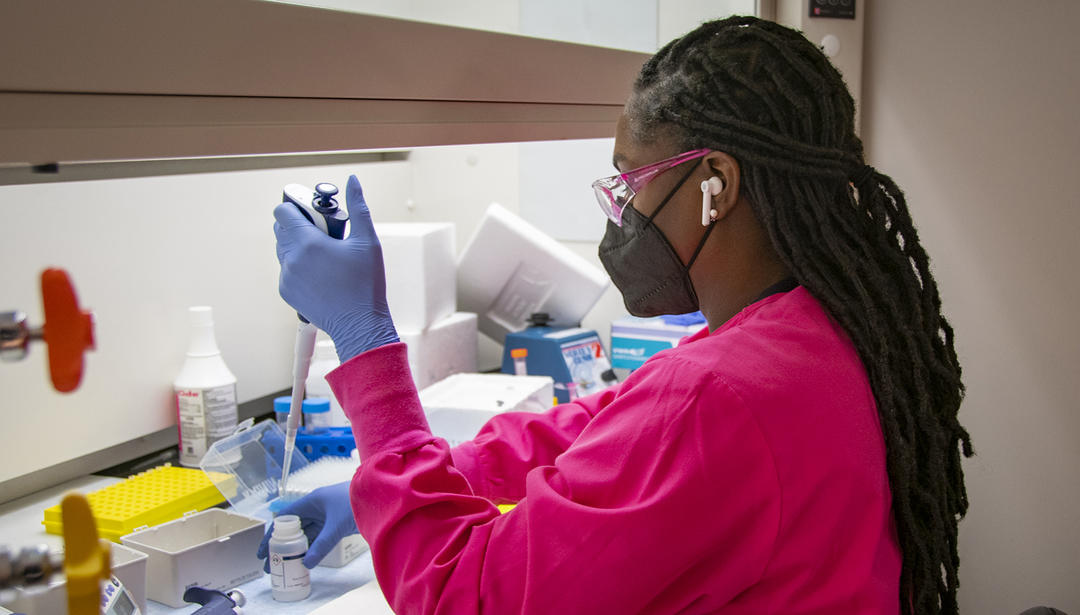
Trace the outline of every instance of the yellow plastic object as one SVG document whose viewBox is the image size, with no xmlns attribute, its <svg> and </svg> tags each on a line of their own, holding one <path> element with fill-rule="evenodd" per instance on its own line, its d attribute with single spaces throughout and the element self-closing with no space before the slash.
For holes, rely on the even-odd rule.
<svg viewBox="0 0 1080 615">
<path fill-rule="evenodd" d="M 132 476 L 121 482 L 90 493 L 86 496 L 96 521 L 97 529 L 101 537 L 116 542 L 123 536 L 143 526 L 153 526 L 180 518 L 187 512 L 207 509 L 225 501 L 215 482 L 219 482 L 222 490 L 235 489 L 235 477 L 215 473 L 213 481 L 203 470 L 164 465 Z M 43 523 L 48 533 L 63 534 L 63 523 L 60 505 L 45 509 Z"/>
<path fill-rule="evenodd" d="M 72 493 L 65 496 L 59 506 L 62 516 L 65 555 L 64 568 L 67 585 L 68 615 L 99 615 L 101 583 L 111 576 L 110 545 L 106 540 L 99 540 L 95 526 L 95 521 L 86 497 L 76 493 Z"/>
<path fill-rule="evenodd" d="M 517 504 L 500 504 L 496 506 L 499 509 L 500 513 L 504 513 L 508 512 L 514 508 Z"/>
</svg>

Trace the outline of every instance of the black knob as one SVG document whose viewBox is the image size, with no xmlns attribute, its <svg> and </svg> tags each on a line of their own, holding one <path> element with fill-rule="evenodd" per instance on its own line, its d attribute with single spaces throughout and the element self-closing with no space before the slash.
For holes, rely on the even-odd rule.
<svg viewBox="0 0 1080 615">
<path fill-rule="evenodd" d="M 316 184 L 315 189 L 317 199 L 314 204 L 316 208 L 323 209 L 333 209 L 337 207 L 337 202 L 332 198 L 340 192 L 335 185 L 327 182 Z"/>
<path fill-rule="evenodd" d="M 526 321 L 529 326 L 546 326 L 555 321 L 547 312 L 536 312 L 531 314 Z"/>
</svg>

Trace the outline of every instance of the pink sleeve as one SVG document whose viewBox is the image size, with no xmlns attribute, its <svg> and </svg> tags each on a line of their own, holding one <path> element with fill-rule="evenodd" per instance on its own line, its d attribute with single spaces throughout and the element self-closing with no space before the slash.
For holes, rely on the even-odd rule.
<svg viewBox="0 0 1080 615">
<path fill-rule="evenodd" d="M 501 516 L 489 500 L 476 494 L 453 460 L 445 441 L 431 437 L 409 376 L 403 343 L 363 353 L 327 376 L 350 418 L 363 462 L 351 484 L 351 503 L 358 527 L 370 544 L 379 585 L 396 613 L 675 612 L 696 599 L 684 592 L 697 574 L 724 580 L 709 588 L 710 597 L 728 601 L 758 579 L 769 559 L 778 527 L 780 497 L 770 451 L 750 414 L 734 401 L 729 409 L 698 381 L 679 378 L 677 369 L 654 368 L 608 402 L 563 454 L 525 474 L 523 498 L 516 509 Z M 701 395 L 709 394 L 709 413 L 701 412 Z"/>
<path fill-rule="evenodd" d="M 525 496 L 525 475 L 534 468 L 552 464 L 574 441 L 596 413 L 610 402 L 617 392 L 616 386 L 602 392 L 568 403 L 558 405 L 543 413 L 511 412 L 497 415 L 485 424 L 473 440 L 462 443 L 450 450 L 454 466 L 466 476 L 475 493 L 499 503 L 516 502 Z"/>
</svg>

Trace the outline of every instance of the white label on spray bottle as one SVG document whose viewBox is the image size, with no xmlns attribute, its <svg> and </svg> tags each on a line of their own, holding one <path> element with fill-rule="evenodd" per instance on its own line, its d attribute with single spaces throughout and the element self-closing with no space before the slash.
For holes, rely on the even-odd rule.
<svg viewBox="0 0 1080 615">
<path fill-rule="evenodd" d="M 272 552 L 269 558 L 272 590 L 287 591 L 301 589 L 310 586 L 310 572 L 303 564 L 303 558 L 306 554 L 306 550 L 298 554 L 286 555 Z"/>
<path fill-rule="evenodd" d="M 231 434 L 237 423 L 237 408 L 235 383 L 223 386 L 204 389 L 177 389 L 176 394 L 180 439 L 180 461 L 183 466 L 197 466 L 209 447 L 214 442 Z"/>
</svg>

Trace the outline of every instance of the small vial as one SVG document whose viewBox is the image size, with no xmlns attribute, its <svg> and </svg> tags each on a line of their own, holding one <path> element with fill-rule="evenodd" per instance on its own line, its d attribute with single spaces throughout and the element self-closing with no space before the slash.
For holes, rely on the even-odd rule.
<svg viewBox="0 0 1080 615">
<path fill-rule="evenodd" d="M 271 538 L 268 544 L 272 594 L 274 600 L 285 602 L 303 600 L 311 594 L 310 572 L 303 564 L 303 558 L 308 548 L 307 539 L 301 529 L 300 517 L 293 515 L 282 515 L 275 519 Z"/>
<path fill-rule="evenodd" d="M 331 408 L 330 399 L 323 397 L 310 397 L 303 401 L 302 409 L 305 428 L 308 433 L 315 433 L 322 432 L 331 426 Z"/>
<path fill-rule="evenodd" d="M 276 421 L 283 431 L 286 429 L 291 402 L 291 396 L 282 396 L 274 399 L 274 408 Z"/>
<path fill-rule="evenodd" d="M 511 349 L 510 353 L 512 358 L 513 358 L 514 364 L 515 375 L 522 376 L 527 375 L 527 368 L 526 370 L 528 352 L 526 348 L 517 348 L 515 349 Z"/>
</svg>

